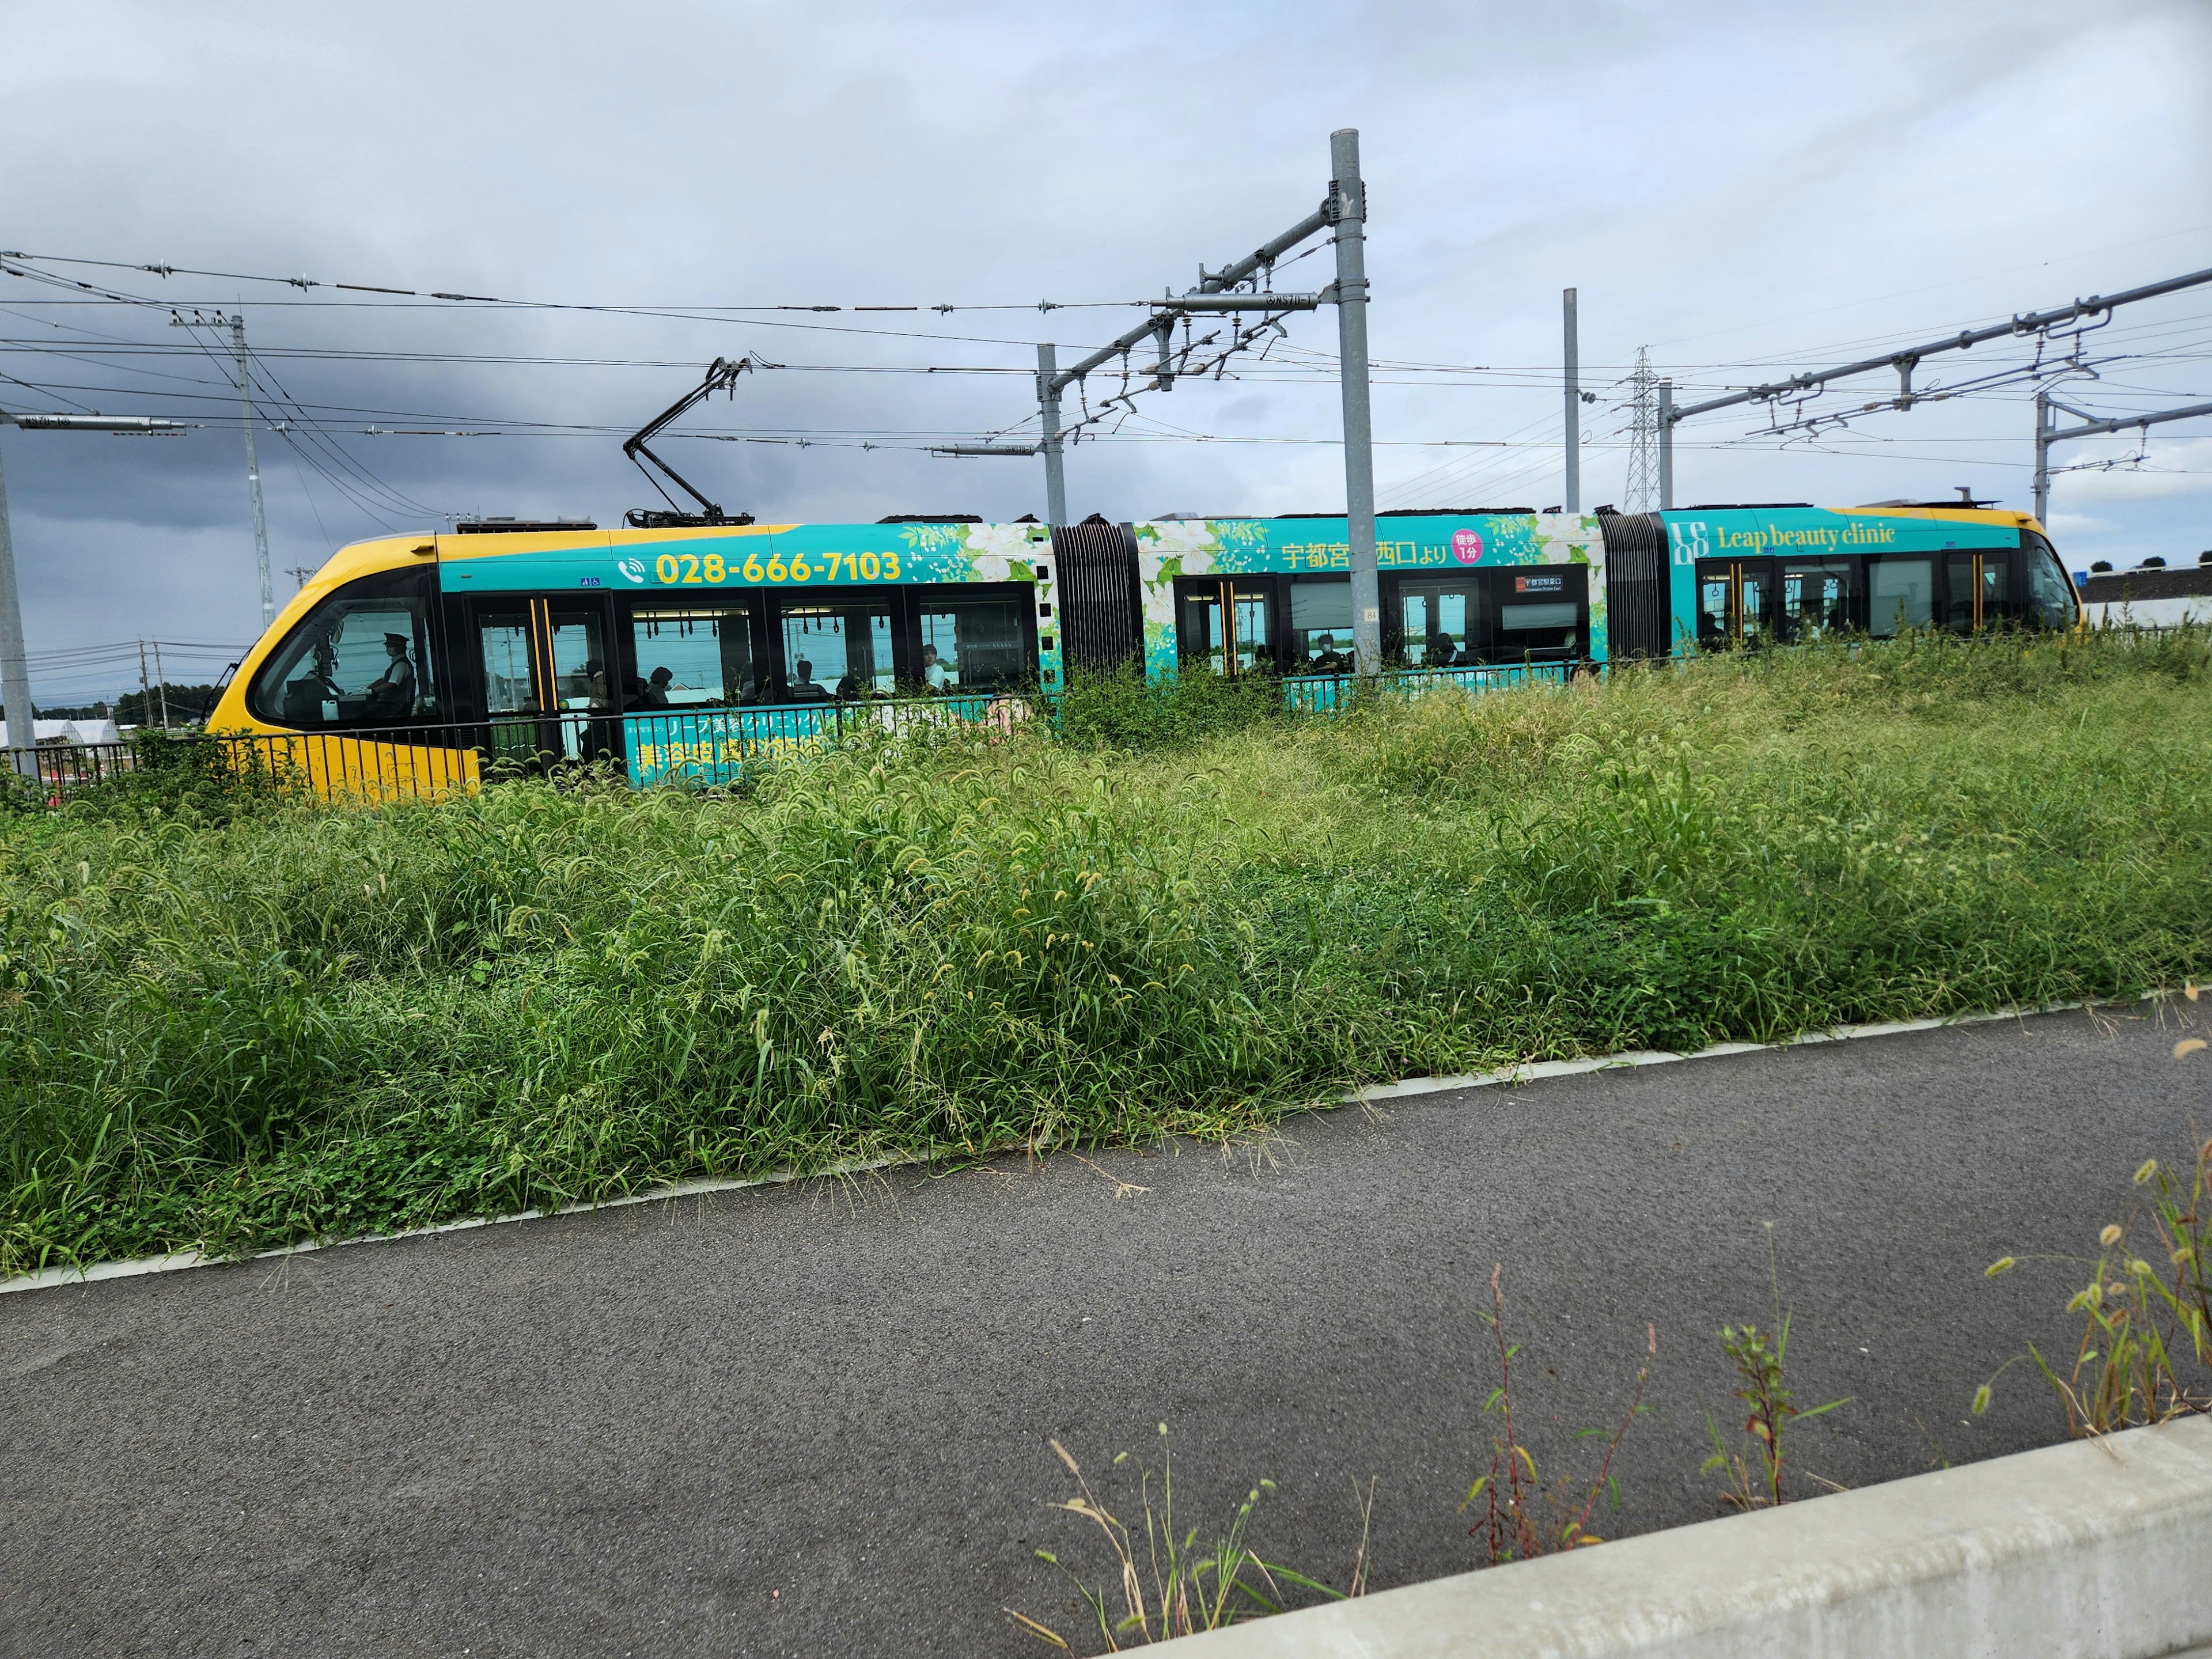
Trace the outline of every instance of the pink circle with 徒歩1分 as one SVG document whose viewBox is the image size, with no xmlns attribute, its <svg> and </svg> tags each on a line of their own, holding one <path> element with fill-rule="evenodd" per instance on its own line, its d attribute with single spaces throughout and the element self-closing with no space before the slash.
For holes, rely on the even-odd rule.
<svg viewBox="0 0 2212 1659">
<path fill-rule="evenodd" d="M 1457 561 L 1464 564 L 1472 564 L 1480 561 L 1484 553 L 1484 542 L 1480 533 L 1471 529 L 1461 529 L 1454 533 L 1451 544 L 1453 553 Z"/>
</svg>

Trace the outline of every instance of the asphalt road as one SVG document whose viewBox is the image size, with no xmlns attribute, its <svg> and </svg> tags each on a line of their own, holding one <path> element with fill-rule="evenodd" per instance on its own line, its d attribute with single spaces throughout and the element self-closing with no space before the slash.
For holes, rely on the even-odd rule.
<svg viewBox="0 0 2212 1659">
<path fill-rule="evenodd" d="M 2047 1443 L 2062 1430 L 2054 1403 L 2016 1369 L 1986 1419 L 1966 1420 L 1972 1389 L 2027 1339 L 2068 1343 L 2060 1268 L 1981 1277 L 1996 1255 L 2087 1250 L 2145 1155 L 2179 1152 L 2212 1110 L 2212 1054 L 2175 1061 L 2172 1043 L 2207 1011 L 2181 1005 L 2112 1014 L 2067 1014 L 1440 1096 L 1297 1120 L 1266 1148 L 1180 1148 L 755 1191 L 0 1299 L 0 1652 L 188 1655 L 978 1654 L 1042 1652 L 1000 1611 L 1010 1604 L 1078 1632 L 1066 1591 L 1030 1553 L 1042 1545 L 1104 1576 L 1081 1522 L 1048 1506 L 1071 1489 L 1047 1439 L 1064 1440 L 1116 1507 L 1170 1425 L 1181 1521 L 1215 1521 L 1261 1475 L 1279 1482 L 1253 1522 L 1263 1553 L 1341 1583 L 1358 1540 L 1352 1487 L 1376 1476 L 1371 1565 L 1379 1588 L 1474 1565 L 1459 1501 L 1487 1452 L 1482 1406 L 1496 1370 L 1480 1311 L 1501 1261 L 1522 1365 L 1518 1411 L 1547 1468 L 1577 1454 L 1565 1431 L 1616 1414 L 1656 1326 L 1652 1407 L 1621 1449 L 1616 1534 L 1710 1516 L 1704 1413 L 1731 1413 L 1717 1326 L 1766 1314 L 1771 1220 L 1800 1400 L 1854 1399 L 1801 1434 L 1803 1468 L 1852 1486 Z"/>
</svg>

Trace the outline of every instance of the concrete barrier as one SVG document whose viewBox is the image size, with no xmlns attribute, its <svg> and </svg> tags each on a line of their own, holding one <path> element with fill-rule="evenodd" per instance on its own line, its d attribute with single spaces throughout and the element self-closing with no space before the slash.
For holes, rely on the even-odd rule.
<svg viewBox="0 0 2212 1659">
<path fill-rule="evenodd" d="M 1309 1609 L 1173 1643 L 1207 1659 L 1533 1659 L 1533 1656 L 1653 1659 L 2161 1659 L 2212 1655 L 2212 1419 L 2197 1418 L 2089 1442 L 2075 1443 Z"/>
</svg>

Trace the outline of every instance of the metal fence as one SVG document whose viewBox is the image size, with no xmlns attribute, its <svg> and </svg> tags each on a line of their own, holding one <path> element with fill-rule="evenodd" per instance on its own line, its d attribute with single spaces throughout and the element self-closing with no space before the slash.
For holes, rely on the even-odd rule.
<svg viewBox="0 0 2212 1659">
<path fill-rule="evenodd" d="M 1447 687 L 1468 693 L 1534 685 L 1561 685 L 1577 677 L 1596 672 L 1596 665 L 1557 661 L 1477 665 L 1444 669 L 1395 671 L 1379 683 L 1385 694 L 1415 698 Z M 1332 713 L 1349 702 L 1359 683 L 1354 675 L 1292 676 L 1282 681 L 1286 708 L 1296 714 Z"/>
<path fill-rule="evenodd" d="M 1057 728 L 1060 696 L 1035 694 L 894 699 L 753 707 L 653 709 L 614 714 L 569 709 L 461 723 L 411 722 L 371 729 L 278 734 L 148 734 L 119 744 L 44 744 L 32 750 L 39 799 L 56 807 L 94 790 L 139 783 L 199 784 L 228 793 L 301 793 L 365 805 L 439 798 L 507 778 L 625 781 L 632 787 L 726 787 L 738 782 L 749 766 L 818 754 L 859 734 L 967 730 L 1008 733 L 1035 722 Z M 1397 672 L 1382 682 L 1386 695 L 1419 696 L 1449 685 L 1469 693 L 1521 685 L 1563 684 L 1581 669 L 1556 662 Z M 1329 714 L 1351 702 L 1356 678 L 1330 675 L 1288 677 L 1280 683 L 1286 711 L 1304 714 Z"/>
</svg>

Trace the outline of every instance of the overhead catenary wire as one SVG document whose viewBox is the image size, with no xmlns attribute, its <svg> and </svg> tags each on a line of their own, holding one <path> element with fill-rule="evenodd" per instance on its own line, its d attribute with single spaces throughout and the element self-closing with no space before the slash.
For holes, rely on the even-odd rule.
<svg viewBox="0 0 2212 1659">
<path fill-rule="evenodd" d="M 720 323 L 741 322 L 746 326 L 804 331 L 927 339 L 994 345 L 1034 345 L 1035 342 L 1006 337 L 949 334 L 942 331 L 861 327 L 846 324 L 803 323 L 766 313 L 845 309 L 815 306 L 764 306 L 761 307 L 614 305 L 502 300 L 489 296 L 434 292 L 401 302 L 389 300 L 378 305 L 423 310 L 422 301 L 460 301 L 511 312 L 558 312 Z M 33 259 L 65 263 L 52 256 L 33 256 L 0 250 L 0 272 L 106 300 L 143 305 L 188 306 L 195 302 L 132 294 L 40 270 Z M 1047 301 L 1033 304 L 964 307 L 941 303 L 926 308 L 947 316 L 962 309 L 1127 309 L 1152 305 L 1148 301 L 1059 302 Z M 325 284 L 316 279 L 247 276 L 231 278 L 313 287 L 349 287 L 359 292 L 408 295 L 410 290 L 361 285 Z M 853 312 L 883 312 L 924 308 L 920 307 L 854 306 Z M 108 268 L 161 272 L 161 268 L 99 261 Z M 293 301 L 325 307 L 332 301 Z"/>
<path fill-rule="evenodd" d="M 276 276 L 200 269 L 163 264 L 144 264 L 0 250 L 0 258 L 40 264 L 56 264 L 148 273 L 161 276 L 189 276 L 286 286 L 303 291 L 317 289 L 428 299 L 441 301 L 526 307 L 531 308 L 590 310 L 677 308 L 705 310 L 892 313 L 927 311 L 946 313 L 964 310 L 1036 310 L 1122 308 L 1148 305 L 1147 301 L 1027 301 L 890 303 L 763 302 L 749 305 L 614 306 L 575 302 L 508 300 L 499 297 L 386 285 L 362 284 L 300 276 Z"/>
<path fill-rule="evenodd" d="M 406 495 L 349 456 L 290 395 L 257 353 L 247 352 L 248 377 L 277 408 L 289 411 L 288 418 L 273 428 L 298 457 L 301 456 L 369 517 L 388 528 L 395 528 L 383 513 L 437 514 L 435 510 Z M 189 319 L 173 312 L 173 319 L 186 326 L 187 334 L 219 368 L 222 361 L 206 342 L 198 339 L 202 320 L 196 312 Z M 316 453 L 307 453 L 293 428 L 296 419 Z M 325 460 L 333 463 L 340 471 L 333 472 Z M 383 511 L 369 503 L 380 500 Z M 351 482 L 338 474 L 349 474 Z"/>
<path fill-rule="evenodd" d="M 448 352 L 265 344 L 256 347 L 254 378 L 283 419 L 270 429 L 287 438 L 295 470 L 310 470 L 357 509 L 387 522 L 392 515 L 440 514 L 387 483 L 334 441 L 338 436 L 599 437 L 620 431 L 612 422 L 558 422 L 329 404 L 292 398 L 275 364 L 303 360 L 356 363 L 509 363 L 518 367 L 661 368 L 684 360 L 499 352 Z M 206 392 L 193 392 L 194 378 L 154 367 L 164 348 L 71 325 L 69 331 L 106 340 L 0 340 L 0 349 L 41 352 L 51 361 L 105 365 L 128 378 L 162 379 L 166 388 L 157 395 L 182 402 L 228 400 L 223 381 L 205 380 Z M 1291 340 L 1275 343 L 1269 362 L 1226 365 L 1198 358 L 1188 333 L 1175 352 L 1176 378 L 1212 371 L 1224 379 L 1281 386 L 1333 380 L 1334 355 Z M 696 441 L 872 449 L 912 449 L 960 434 L 958 427 L 892 432 L 819 426 L 690 433 Z M 1436 363 L 1382 358 L 1375 362 L 1376 385 L 1462 383 L 1466 389 L 1507 392 L 1555 384 L 1544 365 Z M 1497 453 L 1447 460 L 1437 488 L 1489 487 L 1542 470 L 1539 461 L 1512 459 L 1528 422 L 1505 441 L 1431 438 L 1382 439 L 1381 447 L 1487 449 Z M 1127 422 L 1130 410 L 1109 398 L 1081 434 L 1085 442 L 1326 445 L 1337 441 L 1286 434 L 1203 433 L 1164 423 L 1155 434 L 1138 428 L 1107 433 L 1105 425 Z M 2204 362 L 2207 319 L 2200 315 L 2110 329 L 2106 338 L 2162 349 L 2130 351 L 2128 360 L 2150 368 Z M 779 364 L 789 372 L 835 374 L 1024 375 L 1028 368 L 976 363 L 823 363 Z M 1927 382 L 1919 396 L 1932 402 L 1998 394 L 2027 370 L 2016 368 L 1984 377 L 1985 384 Z M 1779 368 L 1808 360 L 1808 352 L 1793 351 L 1757 364 L 1743 360 L 1708 366 L 1705 374 L 1677 377 L 1686 398 L 1706 379 L 1716 392 L 1734 389 L 1713 377 L 1751 368 Z M 121 303 L 167 310 L 170 301 L 70 282 L 48 272 L 41 276 L 91 298 L 66 303 Z M 1771 430 L 1685 447 L 1754 449 L 1776 441 Z M 1008 343 L 927 331 L 891 331 L 887 337 L 953 343 Z M 93 398 L 147 395 L 151 389 L 83 384 L 72 388 Z M 2129 389 L 2126 396 L 2171 400 L 2172 391 L 2148 386 Z M 2015 441 L 1922 438 L 1920 447 Z M 1418 476 L 1390 488 L 1394 499 L 1424 488 Z M 643 307 L 546 307 L 536 308 L 645 312 Z M 1809 431 L 1784 440 L 1800 446 L 1819 434 Z M 313 507 L 306 471 L 301 471 L 301 488 Z M 11 382 L 28 388 L 39 383 L 10 375 Z M 72 387 L 64 382 L 51 382 L 57 394 Z M 1824 442 L 1822 453 L 1848 453 Z M 479 295 L 471 302 L 510 304 Z M 2099 367 L 2112 367 L 2117 359 L 2100 357 Z"/>
</svg>

